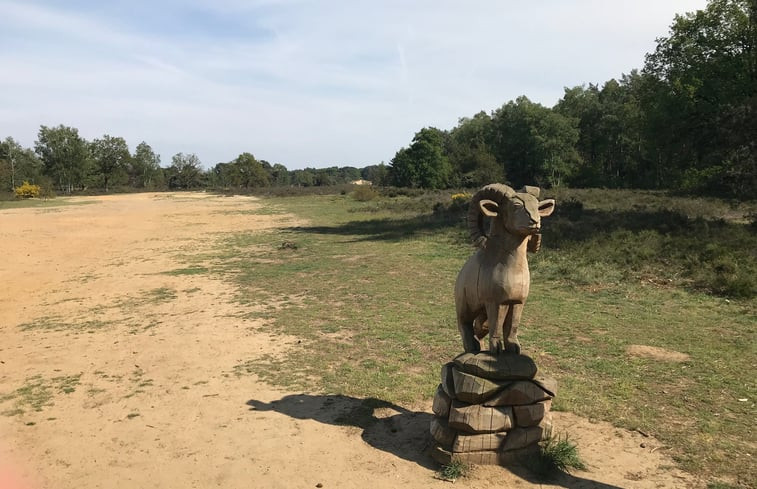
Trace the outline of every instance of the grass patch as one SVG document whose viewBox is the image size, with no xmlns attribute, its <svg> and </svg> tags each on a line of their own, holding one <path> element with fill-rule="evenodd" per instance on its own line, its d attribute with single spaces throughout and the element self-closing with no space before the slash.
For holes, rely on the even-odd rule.
<svg viewBox="0 0 757 489">
<path fill-rule="evenodd" d="M 132 310 L 136 307 L 165 303 L 173 301 L 178 297 L 177 292 L 175 289 L 168 287 L 160 287 L 141 292 L 139 296 L 134 297 L 128 296 L 116 302 L 114 305 L 122 310 Z"/>
<path fill-rule="evenodd" d="M 56 394 L 69 394 L 75 391 L 80 381 L 81 374 L 67 376 L 57 376 L 49 379 L 38 375 L 27 378 L 22 386 L 7 394 L 0 396 L 0 404 L 11 401 L 15 404 L 13 408 L 1 412 L 6 416 L 14 416 L 23 414 L 29 410 L 37 412 L 42 411 L 45 407 L 49 407 L 55 405 L 53 401 Z"/>
<path fill-rule="evenodd" d="M 167 287 L 159 287 L 161 288 L 156 288 L 149 291 L 145 294 L 145 302 L 154 304 L 156 303 L 171 302 L 177 298 L 177 294 L 175 290 L 171 288 Z"/>
<path fill-rule="evenodd" d="M 708 483 L 707 488 L 708 489 L 739 489 L 739 486 L 733 485 L 728 483 L 717 481 L 716 482 L 712 482 Z"/>
<path fill-rule="evenodd" d="M 443 480 L 453 482 L 460 478 L 464 478 L 468 476 L 472 469 L 470 465 L 464 462 L 457 460 L 453 460 L 448 464 L 441 467 L 439 471 L 439 477 Z"/>
<path fill-rule="evenodd" d="M 578 449 L 576 444 L 570 441 L 567 436 L 561 437 L 550 437 L 541 443 L 539 455 L 540 456 L 528 459 L 527 466 L 536 476 L 546 480 L 551 479 L 562 472 L 569 472 L 573 470 L 586 470 L 586 466 L 579 454 Z"/>
<path fill-rule="evenodd" d="M 42 330 L 61 331 L 69 331 L 90 332 L 108 327 L 111 323 L 97 319 L 89 319 L 79 318 L 72 320 L 57 316 L 38 318 L 32 321 L 23 323 L 18 326 L 22 331 Z"/>
<path fill-rule="evenodd" d="M 716 286 L 718 274 L 736 284 L 744 272 L 711 264 L 710 259 L 733 259 L 746 271 L 754 269 L 757 241 L 748 223 L 707 213 L 732 212 L 732 205 L 700 204 L 643 192 L 578 191 L 573 195 L 561 192 L 559 199 L 577 201 L 544 221 L 543 251 L 531 256 L 532 289 L 521 327 L 522 344 L 542 370 L 558 378 L 560 385 L 554 408 L 648 432 L 662 440 L 685 469 L 700 475 L 741 476 L 744 480 L 757 479 L 757 472 L 748 455 L 754 442 L 750 423 L 755 395 L 754 365 L 757 309 L 748 276 L 744 287 Z M 237 283 L 237 302 L 270 306 L 255 315 L 269 321 L 267 328 L 300 338 L 301 342 L 288 353 L 241 361 L 233 370 L 238 375 L 253 373 L 274 384 L 406 404 L 433 397 L 441 365 L 460 352 L 452 292 L 455 276 L 472 251 L 462 220 L 465 211 L 452 207 L 449 194 L 440 193 L 377 198 L 361 203 L 346 195 L 282 197 L 261 201 L 264 209 L 271 205 L 308 220 L 307 226 L 234 234 L 221 239 L 215 256 L 203 256 L 212 271 Z M 628 354 L 634 344 L 689 355 L 684 362 Z M 297 249 L 280 249 L 283 242 L 297 243 Z"/>
<path fill-rule="evenodd" d="M 172 271 L 162 272 L 166 275 L 174 276 L 193 275 L 205 274 L 209 272 L 208 268 L 202 267 L 188 267 L 186 268 L 171 270 Z"/>
<path fill-rule="evenodd" d="M 46 199 L 40 198 L 34 199 L 0 200 L 0 211 L 14 209 L 34 208 L 51 209 L 63 206 L 88 205 L 97 203 L 97 200 L 77 200 L 75 201 L 70 198 L 62 197 L 51 199 Z"/>
</svg>

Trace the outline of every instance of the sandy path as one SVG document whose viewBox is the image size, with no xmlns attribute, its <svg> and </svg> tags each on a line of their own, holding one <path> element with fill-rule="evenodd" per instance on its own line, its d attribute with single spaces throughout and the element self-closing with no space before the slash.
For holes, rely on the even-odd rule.
<svg viewBox="0 0 757 489">
<path fill-rule="evenodd" d="M 448 487 L 449 483 L 434 479 L 436 467 L 425 453 L 430 405 L 376 410 L 374 423 L 349 422 L 349 415 L 362 401 L 346 397 L 288 393 L 262 383 L 249 376 L 235 377 L 233 367 L 261 353 L 291 348 L 292 339 L 269 336 L 259 322 L 239 317 L 246 311 L 232 299 L 238 291 L 230 284 L 203 274 L 164 274 L 187 266 L 180 258 L 212 251 L 223 232 L 251 231 L 291 224 L 293 217 L 240 213 L 260 206 L 253 198 L 225 198 L 199 194 L 143 194 L 74 199 L 94 203 L 42 209 L 0 210 L 0 241 L 4 255 L 0 261 L 0 487 L 57 488 L 185 488 L 190 487 L 323 488 L 411 488 Z M 498 467 L 481 467 L 456 486 L 481 488 L 492 487 L 693 487 L 694 480 L 673 468 L 656 441 L 562 413 L 556 413 L 556 425 L 572 433 L 591 469 L 562 479 L 554 486 L 537 486 Z"/>
</svg>

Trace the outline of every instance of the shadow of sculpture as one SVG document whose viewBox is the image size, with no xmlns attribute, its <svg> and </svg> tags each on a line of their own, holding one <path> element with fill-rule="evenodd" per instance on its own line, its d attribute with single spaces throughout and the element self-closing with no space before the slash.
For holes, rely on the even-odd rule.
<svg viewBox="0 0 757 489">
<path fill-rule="evenodd" d="M 577 476 L 570 473 L 560 472 L 549 478 L 540 477 L 535 474 L 525 466 L 515 465 L 508 467 L 508 470 L 515 475 L 530 483 L 541 486 L 543 484 L 571 489 L 624 489 L 621 487 Z"/>
<path fill-rule="evenodd" d="M 361 434 L 362 439 L 371 446 L 435 471 L 438 467 L 428 453 L 430 444 L 429 427 L 432 417 L 430 413 L 412 411 L 392 403 L 374 398 L 361 399 L 342 395 L 321 395 L 295 394 L 267 403 L 251 399 L 246 404 L 254 411 L 273 411 L 301 420 L 311 419 L 326 424 L 357 427 L 363 430 Z"/>
<path fill-rule="evenodd" d="M 362 399 L 343 395 L 325 395 L 293 394 L 267 403 L 253 399 L 246 402 L 251 411 L 273 411 L 300 420 L 312 420 L 331 425 L 355 427 L 362 429 L 361 438 L 371 446 L 434 471 L 438 470 L 439 466 L 430 456 L 431 438 L 429 432 L 429 427 L 432 417 L 430 413 L 409 410 L 390 402 L 374 398 L 366 398 Z M 620 487 L 603 483 L 561 472 L 547 483 L 570 489 L 621 489 Z M 536 484 L 544 484 L 545 480 L 537 476 L 526 467 L 515 466 L 507 468 L 510 472 L 528 482 Z"/>
</svg>

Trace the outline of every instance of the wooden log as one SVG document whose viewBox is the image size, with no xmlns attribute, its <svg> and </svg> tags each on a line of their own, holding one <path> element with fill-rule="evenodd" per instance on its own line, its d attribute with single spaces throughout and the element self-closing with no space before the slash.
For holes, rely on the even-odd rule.
<svg viewBox="0 0 757 489">
<path fill-rule="evenodd" d="M 528 427 L 538 425 L 549 411 L 551 404 L 551 400 L 546 400 L 535 404 L 519 406 L 513 406 L 514 425 L 518 427 Z"/>
<path fill-rule="evenodd" d="M 548 438 L 551 434 L 552 430 L 552 423 L 551 416 L 546 416 L 539 425 L 523 428 L 516 428 L 508 432 L 502 445 L 501 450 L 506 451 L 520 449 L 533 445 L 535 446 L 541 441 Z"/>
<path fill-rule="evenodd" d="M 491 380 L 525 380 L 534 378 L 537 372 L 537 366 L 531 358 L 525 355 L 515 354 L 505 354 L 495 355 L 485 351 L 478 353 L 464 353 L 458 356 L 454 359 L 454 363 L 459 370 L 473 375 Z"/>
<path fill-rule="evenodd" d="M 448 417 L 451 404 L 452 400 L 449 396 L 445 391 L 442 384 L 440 384 L 437 389 L 436 393 L 433 400 L 432 409 L 433 413 L 437 416 L 445 419 Z"/>
<path fill-rule="evenodd" d="M 480 465 L 492 465 L 511 466 L 522 465 L 530 458 L 538 455 L 539 449 L 538 445 L 528 447 L 521 449 L 506 451 L 453 452 L 438 445 L 434 445 L 431 450 L 431 456 L 434 460 L 443 465 L 447 465 L 455 461 L 460 461 L 466 463 Z"/>
<path fill-rule="evenodd" d="M 502 408 L 498 408 L 486 407 L 479 404 L 468 405 L 459 401 L 453 401 L 449 416 L 449 426 L 454 429 L 474 434 L 489 433 L 508 430 L 513 428 L 512 409 L 508 407 Z"/>
<path fill-rule="evenodd" d="M 446 421 L 442 419 L 434 417 L 431 422 L 430 427 L 430 431 L 432 436 L 436 441 L 440 445 L 447 448 L 451 447 L 455 441 L 457 434 L 457 432 L 449 427 Z"/>
<path fill-rule="evenodd" d="M 557 390 L 558 385 L 556 379 L 545 375 L 540 375 L 531 380 L 551 396 L 554 397 L 556 396 Z"/>
<path fill-rule="evenodd" d="M 546 400 L 551 399 L 549 394 L 536 384 L 530 381 L 518 381 L 512 383 L 483 403 L 487 406 L 506 406 L 527 405 Z"/>
<path fill-rule="evenodd" d="M 460 434 L 456 437 L 452 446 L 452 451 L 457 452 L 492 451 L 498 450 L 502 444 L 506 436 L 507 432 L 496 432 L 498 433 L 476 434 L 472 435 L 464 434 Z"/>
<path fill-rule="evenodd" d="M 500 390 L 507 384 L 498 383 L 460 371 L 454 367 L 452 370 L 454 385 L 455 398 L 473 404 L 478 404 L 482 403 Z"/>
<path fill-rule="evenodd" d="M 441 383 L 442 387 L 445 392 L 451 399 L 455 399 L 454 376 L 453 378 L 454 362 L 450 362 L 442 366 L 441 371 Z"/>
</svg>

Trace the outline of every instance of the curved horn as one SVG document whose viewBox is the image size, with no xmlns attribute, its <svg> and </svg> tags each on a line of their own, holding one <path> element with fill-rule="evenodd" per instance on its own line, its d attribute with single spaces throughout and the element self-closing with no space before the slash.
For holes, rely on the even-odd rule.
<svg viewBox="0 0 757 489">
<path fill-rule="evenodd" d="M 538 199 L 540 195 L 541 190 L 540 187 L 530 186 L 524 186 L 523 188 L 518 191 L 521 193 L 527 193 L 532 195 Z"/>
<path fill-rule="evenodd" d="M 479 205 L 480 201 L 485 199 L 494 201 L 500 204 L 506 199 L 511 198 L 516 192 L 510 187 L 503 184 L 490 184 L 480 189 L 472 198 L 469 207 L 467 218 L 468 227 L 471 238 L 476 246 L 483 247 L 487 237 L 486 232 L 483 228 L 484 220 Z"/>
</svg>

